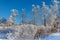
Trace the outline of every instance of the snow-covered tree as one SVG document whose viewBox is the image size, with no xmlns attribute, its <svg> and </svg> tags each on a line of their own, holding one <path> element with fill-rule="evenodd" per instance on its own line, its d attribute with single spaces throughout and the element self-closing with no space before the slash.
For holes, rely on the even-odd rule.
<svg viewBox="0 0 60 40">
<path fill-rule="evenodd" d="M 21 15 L 22 19 L 22 24 L 26 24 L 27 22 L 26 23 L 27 17 L 25 14 L 25 9 L 22 9 Z"/>
<path fill-rule="evenodd" d="M 19 10 L 13 9 L 12 8 L 11 13 L 9 20 L 8 19 L 9 24 L 13 25 L 14 23 L 15 25 L 15 18 L 18 14 L 17 15 L 18 11 Z"/>
<path fill-rule="evenodd" d="M 44 3 L 46 2 L 43 2 L 42 13 L 42 17 L 44 26 L 46 26 L 46 18 L 49 14 L 48 9 L 49 11 L 49 7 Z"/>
<path fill-rule="evenodd" d="M 1 24 L 6 24 L 7 23 L 7 19 L 4 18 L 4 16 L 1 20 L 0 18 L 0 24 L 3 23 Z"/>
<path fill-rule="evenodd" d="M 48 24 L 53 25 L 54 24 L 56 17 L 57 19 L 58 9 L 58 2 L 55 0 L 54 1 L 53 3 L 55 4 L 52 6 L 51 6 L 50 10 L 51 9 L 50 13 L 51 15 L 49 17 L 49 21 L 47 22 L 51 22 Z"/>
<path fill-rule="evenodd" d="M 37 12 L 35 5 L 33 3 L 32 8 L 33 6 L 32 11 L 33 15 L 32 24 L 34 24 L 35 26 L 36 22 L 36 10 Z"/>
<path fill-rule="evenodd" d="M 38 23 L 37 22 L 39 19 L 38 14 L 41 12 L 40 7 L 41 6 L 37 5 L 35 6 L 33 3 L 32 8 L 32 15 L 33 13 L 32 22 L 31 20 L 32 24 L 37 25 Z"/>
</svg>

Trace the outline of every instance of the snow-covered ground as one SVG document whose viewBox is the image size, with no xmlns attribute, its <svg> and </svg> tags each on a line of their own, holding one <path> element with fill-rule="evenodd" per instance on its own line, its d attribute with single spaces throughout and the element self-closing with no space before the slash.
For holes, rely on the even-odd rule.
<svg viewBox="0 0 60 40">
<path fill-rule="evenodd" d="M 44 38 L 34 39 L 37 40 L 60 40 L 60 33 L 54 33 L 50 34 L 49 36 L 47 36 Z M 14 40 L 12 39 L 0 39 L 1 40 Z M 26 40 L 23 38 L 24 39 L 20 38 L 22 39 L 17 39 L 18 40 Z M 35 40 L 33 39 L 25 39 L 28 40 Z M 15 39 L 15 40 L 16 40 L 16 39 Z"/>
<path fill-rule="evenodd" d="M 44 38 L 41 39 L 40 37 L 40 40 L 60 40 L 60 33 L 53 33 L 49 35 Z"/>
<path fill-rule="evenodd" d="M 42 28 L 44 29 L 47 30 L 47 29 L 45 29 L 45 27 L 42 24 L 41 27 L 40 26 L 32 25 L 32 24 L 26 24 L 26 25 L 24 24 L 24 25 L 14 25 L 10 27 L 10 29 L 7 29 L 7 30 L 1 30 L 0 33 L 2 32 L 2 34 L 0 36 L 2 36 L 3 38 L 0 39 L 0 40 L 57 40 L 58 39 L 59 40 L 60 37 L 60 33 L 53 33 L 49 35 L 44 38 L 34 39 L 34 36 L 37 31 L 37 29 L 40 29 L 40 28 L 42 29 Z M 7 37 L 7 39 L 4 39 L 4 37 Z M 14 30 L 16 31 L 14 32 Z M 4 33 L 6 33 L 4 34 Z M 4 35 L 6 35 L 4 36 Z M 48 28 L 48 27 L 47 28 Z"/>
<path fill-rule="evenodd" d="M 4 40 L 6 36 L 7 40 L 34 40 L 34 36 L 37 30 L 37 29 L 36 25 L 31 25 L 33 24 L 29 25 L 29 24 L 24 25 L 26 24 L 22 25 L 14 25 L 8 28 L 6 29 L 8 30 L 4 29 L 6 30 L 1 30 L 0 33 L 1 35 L 0 36 L 1 38 L 0 39 L 3 40 Z M 15 30 L 15 31 L 14 32 L 14 30 Z"/>
<path fill-rule="evenodd" d="M 53 33 L 49 36 L 60 36 L 60 33 Z"/>
<path fill-rule="evenodd" d="M 36 34 L 37 31 L 37 29 L 40 29 L 41 28 L 41 29 L 43 28 L 44 29 L 46 30 L 44 26 L 42 26 L 40 27 L 40 26 L 32 25 L 32 24 L 24 24 L 24 25 L 13 25 L 13 26 L 12 25 L 10 29 L 7 29 L 7 30 L 1 30 L 0 33 L 3 33 L 0 36 L 2 36 L 2 38 L 0 38 L 1 40 L 56 40 L 57 39 L 59 40 L 59 37 L 60 37 L 60 33 L 53 33 L 49 35 L 44 37 L 44 38 L 34 39 L 34 35 Z M 3 38 L 6 37 L 7 39 Z M 16 30 L 14 31 L 14 30 Z M 6 35 L 4 36 L 4 35 Z M 4 33 L 5 33 L 5 34 Z"/>
</svg>

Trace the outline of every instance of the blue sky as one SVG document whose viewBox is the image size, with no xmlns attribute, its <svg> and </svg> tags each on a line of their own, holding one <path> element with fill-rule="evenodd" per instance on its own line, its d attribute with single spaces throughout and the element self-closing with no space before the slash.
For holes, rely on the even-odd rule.
<svg viewBox="0 0 60 40">
<path fill-rule="evenodd" d="M 20 13 L 22 8 L 24 8 L 27 13 L 31 11 L 32 7 L 32 4 L 39 5 L 42 7 L 42 3 L 43 1 L 47 3 L 45 4 L 49 6 L 51 4 L 51 0 L 0 0 L 0 20 L 2 17 L 6 17 L 4 18 L 8 19 L 11 13 L 10 12 L 11 9 L 17 9 L 19 11 L 19 15 Z M 30 15 L 29 14 L 29 16 L 30 16 Z"/>
<path fill-rule="evenodd" d="M 46 1 L 48 0 L 0 0 L 0 18 L 3 17 L 7 18 L 8 19 L 10 15 L 10 10 L 12 9 L 16 9 L 20 11 L 21 11 L 22 8 L 25 8 L 26 12 L 29 12 L 32 8 L 32 4 L 38 5 L 42 6 L 42 1 L 45 1 L 47 5 L 48 4 L 49 6 L 50 0 Z"/>
</svg>

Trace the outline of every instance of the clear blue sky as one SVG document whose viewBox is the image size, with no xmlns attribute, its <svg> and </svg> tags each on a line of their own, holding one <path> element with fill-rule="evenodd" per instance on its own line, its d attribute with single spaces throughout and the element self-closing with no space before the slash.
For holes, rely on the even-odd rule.
<svg viewBox="0 0 60 40">
<path fill-rule="evenodd" d="M 32 4 L 39 5 L 42 7 L 42 1 L 46 2 L 46 5 L 50 6 L 49 5 L 51 4 L 51 0 L 0 0 L 0 20 L 2 16 L 3 18 L 4 16 L 7 20 L 8 19 L 11 13 L 10 12 L 11 9 L 15 9 L 19 10 L 19 15 L 20 13 L 22 8 L 25 8 L 26 12 L 30 12 L 32 8 Z"/>
<path fill-rule="evenodd" d="M 38 5 L 38 3 L 41 7 L 42 6 L 42 2 L 43 0 L 4 0 L 0 0 L 0 18 L 3 17 L 7 18 L 8 19 L 10 15 L 10 10 L 12 9 L 16 9 L 20 11 L 22 8 L 25 8 L 26 12 L 29 12 L 32 8 L 32 4 Z M 46 2 L 46 4 L 48 4 L 49 6 L 50 0 L 44 0 Z"/>
</svg>

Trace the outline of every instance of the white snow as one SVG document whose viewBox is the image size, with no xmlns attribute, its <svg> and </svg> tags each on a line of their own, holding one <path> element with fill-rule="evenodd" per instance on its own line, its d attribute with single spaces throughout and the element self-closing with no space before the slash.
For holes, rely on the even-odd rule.
<svg viewBox="0 0 60 40">
<path fill-rule="evenodd" d="M 49 36 L 60 36 L 60 33 L 53 33 Z"/>
</svg>

